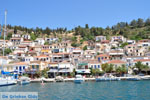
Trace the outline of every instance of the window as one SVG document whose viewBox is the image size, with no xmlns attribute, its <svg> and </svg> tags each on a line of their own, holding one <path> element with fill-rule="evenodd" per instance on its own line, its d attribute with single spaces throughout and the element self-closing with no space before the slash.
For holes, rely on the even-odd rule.
<svg viewBox="0 0 150 100">
<path fill-rule="evenodd" d="M 32 69 L 34 69 L 34 65 L 32 65 Z"/>
<path fill-rule="evenodd" d="M 22 71 L 21 65 L 19 68 L 19 71 Z"/>
<path fill-rule="evenodd" d="M 23 71 L 25 68 L 25 66 L 23 66 Z"/>
<path fill-rule="evenodd" d="M 18 70 L 18 67 L 16 67 L 16 70 Z"/>
<path fill-rule="evenodd" d="M 91 68 L 93 68 L 93 65 L 91 65 Z"/>
<path fill-rule="evenodd" d="M 100 68 L 100 65 L 98 65 L 98 68 Z"/>
<path fill-rule="evenodd" d="M 96 65 L 94 65 L 94 66 L 96 70 Z"/>
<path fill-rule="evenodd" d="M 98 57 L 98 61 L 100 61 L 100 57 Z"/>
<path fill-rule="evenodd" d="M 37 65 L 37 70 L 39 70 L 39 65 Z"/>
<path fill-rule="evenodd" d="M 146 65 L 149 65 L 147 62 Z"/>
</svg>

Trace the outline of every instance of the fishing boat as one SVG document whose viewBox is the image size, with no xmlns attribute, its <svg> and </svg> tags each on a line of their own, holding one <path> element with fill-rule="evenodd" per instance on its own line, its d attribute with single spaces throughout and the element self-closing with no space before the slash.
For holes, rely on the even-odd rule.
<svg viewBox="0 0 150 100">
<path fill-rule="evenodd" d="M 83 79 L 82 75 L 76 75 L 75 80 L 74 78 L 74 83 L 80 83 L 84 82 L 84 77 Z"/>
</svg>

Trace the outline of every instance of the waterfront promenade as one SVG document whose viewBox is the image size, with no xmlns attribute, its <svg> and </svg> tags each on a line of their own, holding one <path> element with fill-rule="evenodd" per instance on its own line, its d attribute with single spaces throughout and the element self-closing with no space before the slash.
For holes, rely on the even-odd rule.
<svg viewBox="0 0 150 100">
<path fill-rule="evenodd" d="M 39 78 L 35 79 L 31 79 L 31 83 L 38 83 L 45 82 L 43 83 L 52 82 L 57 82 L 55 78 L 50 78 L 46 79 L 45 77 L 45 79 Z M 119 80 L 126 80 L 130 78 L 133 78 L 138 77 L 142 80 L 150 80 L 150 75 L 143 76 L 139 76 L 135 75 L 137 76 L 123 77 L 116 77 L 121 79 Z M 74 79 L 76 78 L 64 78 L 63 81 L 60 82 L 74 82 Z M 85 81 L 96 81 L 96 77 L 91 77 L 93 78 L 84 78 Z M 100 77 L 99 76 L 99 78 L 100 78 Z"/>
</svg>

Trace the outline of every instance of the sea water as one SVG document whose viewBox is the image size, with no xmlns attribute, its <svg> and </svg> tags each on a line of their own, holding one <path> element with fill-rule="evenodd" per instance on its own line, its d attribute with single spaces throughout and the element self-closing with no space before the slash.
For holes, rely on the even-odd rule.
<svg viewBox="0 0 150 100">
<path fill-rule="evenodd" d="M 38 92 L 39 100 L 150 100 L 150 81 L 109 81 L 105 82 L 85 82 L 81 84 L 76 84 L 72 82 L 53 83 L 33 83 L 26 85 L 16 85 L 10 86 L 0 87 L 0 92 Z"/>
</svg>

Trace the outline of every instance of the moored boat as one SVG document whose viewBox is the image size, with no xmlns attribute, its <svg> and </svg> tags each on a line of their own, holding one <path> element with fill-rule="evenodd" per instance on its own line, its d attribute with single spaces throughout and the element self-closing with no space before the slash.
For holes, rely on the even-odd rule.
<svg viewBox="0 0 150 100">
<path fill-rule="evenodd" d="M 82 75 L 76 75 L 75 80 L 74 78 L 74 83 L 80 83 L 84 82 L 84 77 L 83 79 Z"/>
<path fill-rule="evenodd" d="M 138 81 L 142 79 L 139 77 L 130 77 L 125 80 L 132 81 Z"/>
<path fill-rule="evenodd" d="M 31 82 L 30 79 L 31 78 L 26 77 L 22 77 L 18 80 L 18 84 L 23 85 L 29 84 Z"/>
<path fill-rule="evenodd" d="M 119 81 L 121 79 L 119 77 L 115 77 L 111 75 L 105 75 L 101 77 L 97 77 L 96 80 L 95 78 L 96 82 L 103 81 Z"/>
<path fill-rule="evenodd" d="M 6 77 L 8 78 L 0 78 L 0 86 L 4 86 L 15 85 L 17 83 L 15 79 L 10 78 Z"/>
</svg>

